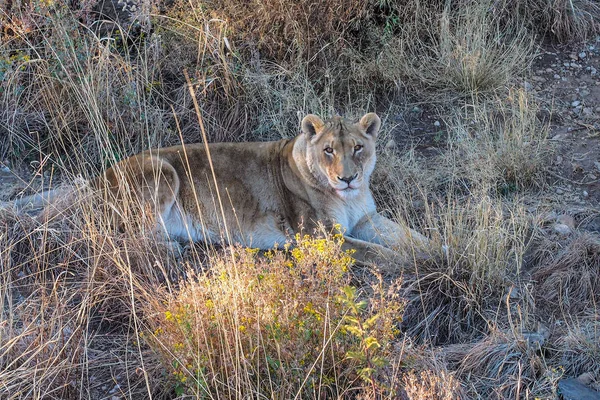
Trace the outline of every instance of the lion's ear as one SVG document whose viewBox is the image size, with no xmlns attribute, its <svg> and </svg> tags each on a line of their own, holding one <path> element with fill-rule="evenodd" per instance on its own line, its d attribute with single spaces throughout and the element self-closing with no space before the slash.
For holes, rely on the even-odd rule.
<svg viewBox="0 0 600 400">
<path fill-rule="evenodd" d="M 307 137 L 308 139 L 312 139 L 316 135 L 320 133 L 324 126 L 324 123 L 318 116 L 311 114 L 304 116 L 301 126 L 303 132 Z"/>
<path fill-rule="evenodd" d="M 381 125 L 381 121 L 378 115 L 374 113 L 368 113 L 361 118 L 359 122 L 359 126 L 363 129 L 366 134 L 371 136 L 375 139 L 379 131 Z"/>
</svg>

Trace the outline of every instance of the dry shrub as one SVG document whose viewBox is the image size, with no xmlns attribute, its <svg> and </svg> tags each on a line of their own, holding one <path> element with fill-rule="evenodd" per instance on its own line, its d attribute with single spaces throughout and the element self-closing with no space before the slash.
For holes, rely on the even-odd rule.
<svg viewBox="0 0 600 400">
<path fill-rule="evenodd" d="M 469 397 L 492 399 L 523 398 L 551 398 L 557 380 L 560 376 L 548 369 L 544 358 L 539 352 L 539 348 L 528 345 L 526 338 L 517 333 L 505 333 L 494 331 L 488 336 L 474 344 L 449 346 L 445 351 L 448 360 L 457 364 L 458 377 L 464 380 Z"/>
<path fill-rule="evenodd" d="M 456 117 L 455 122 L 451 124 L 448 142 L 453 149 L 445 154 L 446 159 L 444 167 L 454 172 L 456 181 L 462 180 L 471 188 L 487 188 L 500 194 L 506 195 L 536 186 L 541 187 L 544 181 L 544 173 L 551 147 L 547 139 L 549 127 L 541 122 L 537 116 L 537 104 L 524 90 L 510 90 L 507 97 L 488 102 L 483 102 L 474 106 L 472 111 Z"/>
<path fill-rule="evenodd" d="M 457 199 L 428 209 L 428 218 L 433 218 L 425 224 L 437 232 L 434 247 L 448 246 L 447 254 L 437 256 L 433 260 L 420 265 L 405 278 L 404 296 L 408 302 L 402 326 L 407 332 L 428 343 L 439 344 L 461 342 L 479 337 L 498 316 L 497 312 L 507 289 L 512 286 L 521 269 L 531 227 L 522 207 L 516 203 L 510 208 L 487 197 L 462 202 Z"/>
<path fill-rule="evenodd" d="M 548 248 L 556 247 L 553 238 L 547 238 L 548 244 L 541 243 L 537 251 L 541 258 L 538 265 L 532 273 L 532 279 L 537 283 L 535 292 L 537 304 L 550 314 L 560 318 L 569 318 L 589 310 L 598 310 L 600 287 L 600 240 L 597 235 L 582 233 L 573 236 L 571 240 L 555 252 L 547 252 Z"/>
<path fill-rule="evenodd" d="M 554 363 L 568 375 L 577 377 L 585 373 L 590 373 L 598 379 L 600 379 L 600 321 L 597 314 L 566 323 L 566 332 L 561 333 L 553 345 L 557 352 Z"/>
<path fill-rule="evenodd" d="M 114 390 L 115 395 L 127 393 L 134 397 L 157 391 L 158 364 L 138 346 L 132 346 L 131 336 L 135 336 L 136 302 L 134 294 L 165 281 L 165 269 L 169 268 L 167 253 L 150 235 L 137 236 L 113 235 L 103 216 L 105 210 L 91 202 L 88 191 L 74 192 L 60 200 L 56 208 L 35 218 L 27 215 L 16 215 L 10 210 L 1 210 L 0 219 L 0 301 L 2 320 L 0 327 L 0 379 L 3 383 L 0 393 L 1 398 L 58 398 L 103 397 L 118 383 L 121 387 Z M 144 365 L 143 358 L 147 367 L 141 374 L 138 366 Z"/>
<path fill-rule="evenodd" d="M 148 328 L 144 335 L 148 344 L 160 354 L 178 395 L 238 397 L 248 393 L 260 393 L 268 397 L 286 398 L 323 396 L 334 397 L 355 395 L 359 388 L 376 396 L 384 390 L 378 383 L 390 350 L 390 343 L 396 334 L 395 321 L 400 318 L 403 304 L 398 298 L 396 285 L 386 286 L 378 279 L 366 293 L 351 286 L 352 275 L 347 272 L 352 259 L 341 250 L 341 235 L 318 239 L 297 236 L 298 244 L 291 252 L 291 259 L 278 251 L 270 251 L 260 257 L 254 250 L 233 249 L 234 254 L 211 258 L 210 272 L 190 275 L 175 293 L 160 289 L 145 299 Z"/>
<path fill-rule="evenodd" d="M 405 375 L 403 379 L 403 388 L 408 399 L 411 400 L 419 400 L 423 399 L 434 400 L 456 400 L 465 398 L 462 392 L 460 384 L 453 375 L 443 371 L 421 371 L 420 373 L 410 372 Z"/>
<path fill-rule="evenodd" d="M 401 34 L 390 41 L 380 54 L 378 62 L 382 74 L 398 82 L 406 80 L 433 88 L 438 92 L 445 90 L 468 95 L 476 95 L 481 92 L 492 91 L 505 87 L 511 79 L 525 70 L 532 58 L 535 44 L 534 37 L 521 24 L 509 24 L 502 26 L 494 15 L 489 13 L 491 2 L 482 2 L 471 2 L 455 8 L 446 7 L 442 12 L 419 15 L 417 21 L 403 25 Z"/>
<path fill-rule="evenodd" d="M 539 33 L 555 38 L 561 42 L 577 41 L 585 39 L 598 32 L 600 28 L 598 21 L 600 14 L 600 6 L 593 0 L 561 0 L 539 1 L 517 0 L 503 0 L 495 2 L 490 11 L 500 16 L 516 16 L 520 19 L 525 21 Z"/>
<path fill-rule="evenodd" d="M 505 317 L 497 314 L 506 291 L 517 282 L 523 267 L 525 253 L 530 245 L 534 224 L 518 194 L 541 182 L 546 150 L 545 131 L 535 116 L 536 109 L 523 91 L 517 91 L 509 98 L 482 103 L 475 113 L 467 113 L 463 116 L 457 115 L 450 127 L 449 149 L 442 155 L 433 159 L 418 159 L 413 150 L 400 158 L 385 151 L 376 174 L 381 186 L 379 202 L 381 208 L 390 208 L 398 221 L 403 221 L 432 237 L 435 248 L 448 247 L 447 255 L 437 254 L 432 261 L 418 265 L 405 280 L 408 305 L 403 324 L 406 331 L 422 340 L 436 344 L 472 340 L 486 331 L 489 323 Z"/>
<path fill-rule="evenodd" d="M 339 49 L 347 45 L 348 31 L 360 28 L 359 22 L 366 13 L 369 6 L 368 2 L 360 1 L 340 2 L 335 0 L 321 1 L 310 0 L 292 1 L 243 1 L 227 0 L 225 1 L 177 1 L 170 13 L 177 19 L 200 25 L 206 20 L 212 19 L 223 20 L 228 24 L 229 39 L 239 50 L 249 52 L 258 50 L 263 58 L 282 61 L 284 60 L 309 59 L 325 49 L 329 55 L 329 46 Z"/>
<path fill-rule="evenodd" d="M 0 79 L 2 103 L 6 107 L 0 127 L 3 131 L 2 139 L 10 155 L 27 156 L 26 151 L 34 150 L 34 158 L 38 158 L 36 153 L 53 154 L 52 162 L 75 172 L 100 167 L 129 154 L 168 143 L 167 137 L 174 136 L 169 128 L 171 111 L 163 110 L 160 88 L 156 47 L 158 42 L 147 41 L 143 50 L 130 48 L 110 38 L 102 38 L 80 26 L 74 15 L 59 8 L 44 28 L 43 38 L 28 37 L 17 52 L 19 62 Z M 12 42 L 3 42 L 0 50 L 3 55 L 16 51 Z M 29 126 L 33 118 L 34 126 Z"/>
</svg>

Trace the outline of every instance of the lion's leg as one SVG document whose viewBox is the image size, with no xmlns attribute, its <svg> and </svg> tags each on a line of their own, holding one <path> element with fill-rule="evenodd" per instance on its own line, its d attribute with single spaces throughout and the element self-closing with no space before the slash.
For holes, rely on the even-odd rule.
<svg viewBox="0 0 600 400">
<path fill-rule="evenodd" d="M 398 274 L 405 270 L 414 268 L 415 259 L 404 254 L 392 250 L 381 245 L 350 237 L 345 236 L 345 240 L 341 248 L 346 251 L 350 250 L 354 253 L 352 255 L 358 265 L 368 266 L 369 265 L 376 265 L 383 273 L 394 275 Z"/>
<path fill-rule="evenodd" d="M 410 249 L 415 245 L 421 248 L 425 248 L 429 246 L 429 239 L 412 229 L 402 226 L 387 218 L 377 213 L 373 213 L 364 216 L 357 224 L 350 233 L 352 237 L 383 246 L 396 250 L 401 249 L 406 250 Z"/>
</svg>

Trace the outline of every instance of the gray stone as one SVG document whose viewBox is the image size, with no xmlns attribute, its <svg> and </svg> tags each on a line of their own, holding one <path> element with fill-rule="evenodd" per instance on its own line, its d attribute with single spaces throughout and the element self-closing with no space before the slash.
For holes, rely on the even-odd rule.
<svg viewBox="0 0 600 400">
<path fill-rule="evenodd" d="M 559 224 L 561 224 L 565 225 L 571 229 L 575 229 L 575 222 L 573 217 L 567 214 L 563 214 L 559 216 L 556 219 Z"/>
<path fill-rule="evenodd" d="M 572 107 L 577 107 L 582 103 L 578 100 L 574 101 L 571 104 Z"/>
<path fill-rule="evenodd" d="M 587 54 L 584 52 L 580 52 L 578 56 L 580 56 L 578 57 L 582 59 L 586 58 Z"/>
<path fill-rule="evenodd" d="M 555 223 L 557 224 L 554 224 L 553 229 L 555 232 L 561 235 L 566 236 L 571 234 L 572 230 L 570 227 L 564 224 L 559 223 Z"/>
<path fill-rule="evenodd" d="M 559 381 L 558 385 L 559 391 L 563 399 L 564 400 L 600 400 L 600 392 L 598 392 L 589 388 L 577 380 L 578 379 L 570 378 L 568 379 L 564 379 Z"/>
</svg>

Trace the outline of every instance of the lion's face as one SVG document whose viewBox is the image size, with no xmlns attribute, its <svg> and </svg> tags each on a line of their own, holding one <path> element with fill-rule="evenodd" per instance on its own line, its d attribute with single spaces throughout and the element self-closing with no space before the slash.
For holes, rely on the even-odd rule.
<svg viewBox="0 0 600 400">
<path fill-rule="evenodd" d="M 380 125 L 380 119 L 375 113 L 368 113 L 357 124 L 340 117 L 335 117 L 324 122 L 318 117 L 314 115 L 307 115 L 302 122 L 302 129 L 307 139 L 306 159 L 311 172 L 320 183 L 331 188 L 339 196 L 343 198 L 350 198 L 359 193 L 360 189 L 368 186 L 370 176 L 374 168 L 376 159 L 375 148 L 375 141 Z"/>
</svg>

